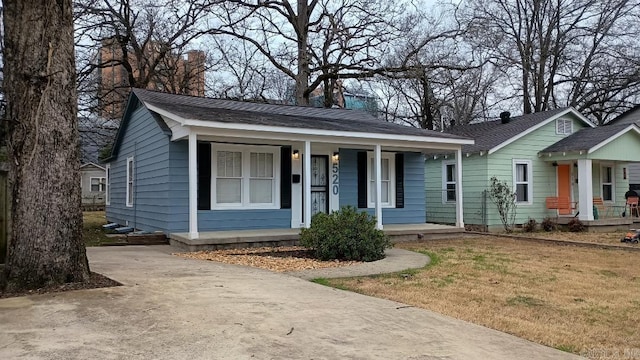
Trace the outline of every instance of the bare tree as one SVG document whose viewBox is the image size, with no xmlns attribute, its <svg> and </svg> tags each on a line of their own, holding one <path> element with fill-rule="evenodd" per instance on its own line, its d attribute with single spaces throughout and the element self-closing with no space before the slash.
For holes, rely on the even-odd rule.
<svg viewBox="0 0 640 360">
<path fill-rule="evenodd" d="M 421 9 L 417 9 L 406 27 L 407 33 L 405 39 L 386 60 L 393 67 L 403 69 L 403 71 L 391 72 L 378 79 L 378 89 L 386 94 L 383 107 L 386 119 L 428 129 L 442 129 L 453 122 L 467 123 L 483 112 L 487 92 L 493 80 L 484 74 L 482 70 L 487 61 L 462 43 L 464 32 L 460 25 L 453 20 L 451 8 L 444 8 L 433 16 Z"/>
<path fill-rule="evenodd" d="M 499 68 L 504 70 L 504 77 L 513 80 L 520 94 L 524 113 L 538 112 L 561 106 L 573 106 L 586 114 L 592 115 L 602 123 L 637 100 L 640 89 L 640 74 L 637 61 L 638 52 L 637 35 L 640 31 L 637 19 L 640 8 L 639 0 L 471 0 L 461 13 L 462 22 L 468 25 L 468 40 L 476 47 L 491 54 L 493 63 Z"/>
<path fill-rule="evenodd" d="M 321 0 L 298 0 L 293 3 L 287 0 L 257 1 L 230 0 L 226 2 L 225 11 L 217 13 L 218 18 L 222 25 L 209 32 L 214 35 L 224 34 L 251 44 L 278 70 L 295 81 L 295 98 L 298 104 L 309 104 L 310 93 L 322 84 L 328 93 L 326 101 L 330 102 L 332 83 L 339 79 L 362 78 L 371 77 L 391 70 L 380 65 L 379 61 L 390 42 L 401 35 L 396 20 L 401 12 L 398 5 L 388 1 L 344 0 L 337 1 Z"/>
<path fill-rule="evenodd" d="M 204 95 L 205 54 L 195 51 L 194 41 L 204 33 L 205 17 L 218 0 L 177 1 L 173 0 L 116 1 L 112 0 L 78 0 L 75 6 L 76 42 L 79 65 L 78 71 L 81 102 L 92 113 L 98 113 L 103 116 L 108 115 L 105 109 L 114 108 L 113 117 L 119 118 L 122 106 L 131 87 L 148 88 L 175 93 Z"/>
<path fill-rule="evenodd" d="M 5 89 L 7 105 L 5 123 L 8 127 L 7 143 L 12 189 L 12 233 L 3 280 L 4 287 L 10 290 L 35 288 L 55 284 L 89 281 L 89 267 L 82 238 L 82 215 L 80 205 L 78 130 L 76 120 L 77 105 L 73 29 L 73 12 L 71 0 L 50 1 L 4 1 Z"/>
</svg>

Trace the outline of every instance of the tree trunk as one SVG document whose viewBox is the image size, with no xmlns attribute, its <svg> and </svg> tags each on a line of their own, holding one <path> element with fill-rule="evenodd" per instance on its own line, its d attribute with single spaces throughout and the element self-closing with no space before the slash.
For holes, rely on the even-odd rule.
<svg viewBox="0 0 640 360">
<path fill-rule="evenodd" d="M 295 22 L 297 30 L 297 46 L 298 54 L 297 58 L 298 64 L 297 65 L 298 70 L 296 76 L 296 88 L 295 92 L 297 105 L 305 106 L 309 105 L 309 95 L 307 91 L 309 87 L 310 67 L 310 58 L 308 50 L 308 32 L 310 11 L 306 0 L 298 0 L 297 5 L 297 9 L 298 13 Z"/>
<path fill-rule="evenodd" d="M 12 233 L 9 246 L 3 284 L 9 290 L 35 288 L 63 283 L 88 281 L 89 268 L 82 236 L 82 221 L 79 167 L 79 147 L 76 117 L 77 105 L 72 6 L 72 0 L 45 1 L 27 0 L 4 1 L 5 59 L 5 86 L 7 105 L 6 117 L 9 129 L 7 142 L 12 188 Z"/>
</svg>

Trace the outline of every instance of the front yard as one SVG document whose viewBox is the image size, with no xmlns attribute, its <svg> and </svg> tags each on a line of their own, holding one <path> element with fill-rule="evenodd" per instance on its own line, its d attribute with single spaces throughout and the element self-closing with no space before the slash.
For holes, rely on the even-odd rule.
<svg viewBox="0 0 640 360">
<path fill-rule="evenodd" d="M 640 358 L 640 338 L 637 331 L 640 320 L 640 252 L 598 249 L 537 243 L 499 237 L 479 237 L 456 240 L 441 240 L 416 243 L 403 243 L 396 246 L 428 254 L 432 259 L 432 264 L 423 269 L 373 277 L 327 280 L 330 285 L 409 304 L 513 334 L 548 346 L 598 359 L 619 358 L 635 354 Z"/>
</svg>

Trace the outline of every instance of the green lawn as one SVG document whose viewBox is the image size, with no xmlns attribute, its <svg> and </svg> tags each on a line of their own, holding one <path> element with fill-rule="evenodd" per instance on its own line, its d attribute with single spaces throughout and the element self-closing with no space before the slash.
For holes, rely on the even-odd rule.
<svg viewBox="0 0 640 360">
<path fill-rule="evenodd" d="M 108 237 L 107 234 L 111 232 L 102 228 L 102 225 L 107 224 L 104 211 L 96 211 L 92 212 L 83 212 L 83 237 L 86 246 L 100 246 L 104 244 L 118 242 L 122 240 L 115 237 Z"/>
</svg>

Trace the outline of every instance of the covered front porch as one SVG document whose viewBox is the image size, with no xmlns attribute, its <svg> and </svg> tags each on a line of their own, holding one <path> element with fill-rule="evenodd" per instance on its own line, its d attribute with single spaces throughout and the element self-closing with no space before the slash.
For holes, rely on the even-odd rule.
<svg viewBox="0 0 640 360">
<path fill-rule="evenodd" d="M 556 198 L 570 200 L 556 210 L 560 223 L 567 222 L 574 216 L 590 225 L 612 226 L 619 225 L 626 226 L 632 224 L 626 193 L 629 189 L 628 170 L 628 163 L 637 160 L 637 154 L 640 154 L 640 129 L 636 125 L 606 126 L 583 130 L 568 137 L 540 152 L 539 156 L 555 169 L 555 182 Z"/>
<path fill-rule="evenodd" d="M 220 249 L 269 246 L 288 246 L 297 244 L 300 236 L 300 229 L 262 229 L 260 230 L 237 230 L 200 232 L 198 239 L 192 239 L 189 233 L 173 233 L 169 235 L 171 245 L 184 251 L 216 250 Z M 464 229 L 457 226 L 424 223 L 416 224 L 398 224 L 386 225 L 383 230 L 394 242 L 427 239 L 460 235 L 464 233 Z"/>
</svg>

